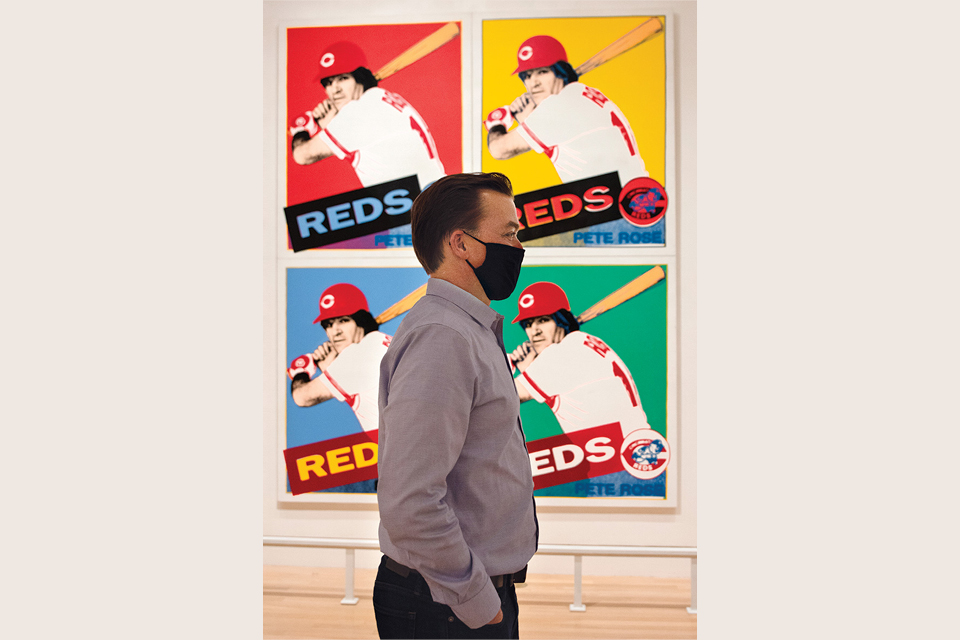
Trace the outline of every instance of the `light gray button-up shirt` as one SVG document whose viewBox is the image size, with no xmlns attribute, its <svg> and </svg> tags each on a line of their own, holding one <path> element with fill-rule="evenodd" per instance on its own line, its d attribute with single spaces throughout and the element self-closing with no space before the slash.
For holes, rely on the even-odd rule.
<svg viewBox="0 0 960 640">
<path fill-rule="evenodd" d="M 379 398 L 380 417 L 378 474 L 379 538 L 382 553 L 424 575 L 434 600 L 447 605 L 472 629 L 489 623 L 500 609 L 500 599 L 489 577 L 519 572 L 536 552 L 538 536 L 531 469 L 519 418 L 519 400 L 503 347 L 502 330 L 504 318 L 474 296 L 446 281 L 430 278 L 425 296 L 407 313 L 381 362 Z"/>
</svg>

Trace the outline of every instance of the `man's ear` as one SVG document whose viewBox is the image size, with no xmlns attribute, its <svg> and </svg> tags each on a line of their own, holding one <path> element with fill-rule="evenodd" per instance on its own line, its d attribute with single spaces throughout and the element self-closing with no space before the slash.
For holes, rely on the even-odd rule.
<svg viewBox="0 0 960 640">
<path fill-rule="evenodd" d="M 462 230 L 455 230 L 450 236 L 447 243 L 452 255 L 461 259 L 466 259 L 468 255 L 465 240 L 464 234 Z"/>
</svg>

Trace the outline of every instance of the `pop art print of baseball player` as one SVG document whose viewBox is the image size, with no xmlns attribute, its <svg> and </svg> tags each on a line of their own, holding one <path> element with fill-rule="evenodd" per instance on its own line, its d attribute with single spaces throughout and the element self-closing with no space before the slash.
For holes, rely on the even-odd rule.
<svg viewBox="0 0 960 640">
<path fill-rule="evenodd" d="M 378 81 L 367 66 L 367 59 L 360 47 L 351 42 L 341 41 L 327 46 L 319 55 L 317 80 L 321 83 L 328 96 L 311 111 L 295 118 L 290 128 L 293 160 L 301 165 L 308 165 L 332 156 L 350 162 L 362 186 L 366 187 L 416 174 L 421 189 L 446 174 L 434 140 L 426 123 L 414 107 L 399 95 L 378 87 Z"/>
<path fill-rule="evenodd" d="M 303 407 L 313 406 L 334 398 L 350 406 L 365 432 L 379 429 L 378 391 L 380 362 L 392 337 L 379 331 L 379 325 L 370 312 L 365 296 L 356 286 L 341 282 L 324 289 L 319 301 L 319 314 L 313 324 L 320 323 L 327 335 L 328 340 L 319 345 L 313 353 L 298 356 L 286 371 L 291 381 L 291 395 L 297 405 Z"/>
<path fill-rule="evenodd" d="M 490 111 L 484 123 L 488 133 L 487 144 L 491 155 L 498 160 L 506 160 L 531 150 L 549 157 L 562 183 L 583 179 L 616 171 L 623 186 L 632 179 L 649 176 L 639 152 L 635 136 L 625 115 L 615 104 L 600 91 L 579 82 L 577 73 L 569 62 L 564 48 L 558 40 L 548 35 L 536 35 L 523 42 L 517 51 L 517 67 L 512 74 L 517 74 L 527 90 L 510 104 Z"/>
<path fill-rule="evenodd" d="M 562 288 L 551 282 L 538 282 L 526 287 L 518 298 L 518 315 L 512 322 L 521 324 L 529 338 L 513 351 L 510 359 L 520 374 L 515 380 L 521 403 L 532 400 L 549 405 L 565 434 L 618 421 L 624 436 L 638 429 L 650 429 L 635 383 L 627 366 L 611 347 L 598 338 L 579 330 L 579 323 L 571 312 L 569 301 Z"/>
</svg>

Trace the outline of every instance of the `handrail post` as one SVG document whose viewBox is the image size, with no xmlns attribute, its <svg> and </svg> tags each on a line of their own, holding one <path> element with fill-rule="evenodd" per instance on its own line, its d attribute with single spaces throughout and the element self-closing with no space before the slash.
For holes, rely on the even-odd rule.
<svg viewBox="0 0 960 640">
<path fill-rule="evenodd" d="M 345 560 L 345 596 L 341 601 L 341 605 L 355 605 L 360 601 L 354 594 L 355 553 L 355 548 L 347 548 Z"/>
<path fill-rule="evenodd" d="M 697 557 L 695 556 L 691 558 L 691 606 L 686 609 L 688 613 L 696 615 L 697 613 Z"/>
<path fill-rule="evenodd" d="M 586 608 L 582 601 L 582 555 L 574 555 L 574 603 L 568 606 L 571 612 L 584 612 Z"/>
</svg>

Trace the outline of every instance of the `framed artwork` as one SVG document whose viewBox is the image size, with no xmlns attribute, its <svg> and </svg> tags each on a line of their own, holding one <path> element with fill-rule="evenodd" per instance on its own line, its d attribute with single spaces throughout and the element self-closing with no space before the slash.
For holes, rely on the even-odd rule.
<svg viewBox="0 0 960 640">
<path fill-rule="evenodd" d="M 463 172 L 463 128 L 462 21 L 420 23 L 287 27 L 281 33 L 281 134 L 280 138 L 281 238 L 287 238 L 281 250 L 296 252 L 320 249 L 385 249 L 410 247 L 409 214 L 413 198 L 430 183 L 445 174 Z"/>
</svg>

